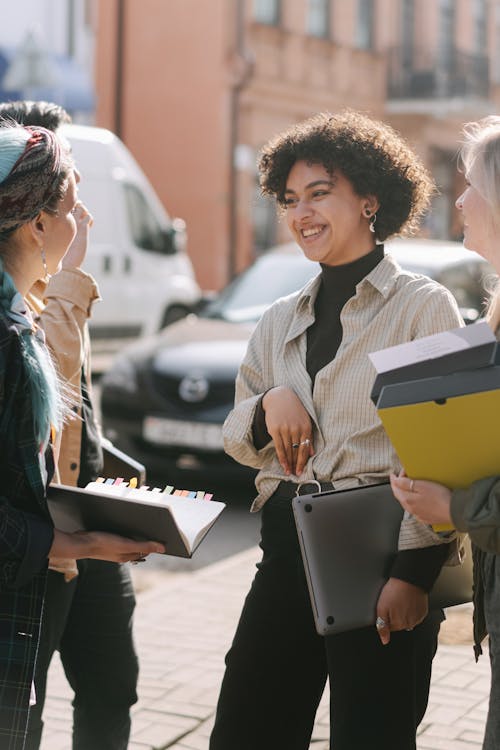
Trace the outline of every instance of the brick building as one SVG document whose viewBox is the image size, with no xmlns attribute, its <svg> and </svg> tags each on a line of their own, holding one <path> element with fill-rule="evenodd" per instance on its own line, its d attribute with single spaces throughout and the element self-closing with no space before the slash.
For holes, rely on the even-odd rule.
<svg viewBox="0 0 500 750">
<path fill-rule="evenodd" d="M 500 73 L 500 0 L 259 0 L 97 0 L 96 123 L 117 131 L 139 160 L 171 212 L 187 220 L 190 251 L 200 282 L 206 288 L 219 288 L 259 252 L 287 236 L 272 205 L 259 196 L 255 166 L 258 150 L 269 137 L 292 122 L 319 111 L 352 107 L 392 122 L 417 148 L 439 182 L 442 191 L 424 231 L 436 237 L 456 236 L 459 231 L 452 205 L 461 183 L 456 175 L 455 151 L 462 122 L 496 111 Z"/>
</svg>

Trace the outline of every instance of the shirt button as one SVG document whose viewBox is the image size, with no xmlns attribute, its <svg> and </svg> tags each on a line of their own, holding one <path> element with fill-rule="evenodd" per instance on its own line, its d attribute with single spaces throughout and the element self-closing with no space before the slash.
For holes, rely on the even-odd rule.
<svg viewBox="0 0 500 750">
<path fill-rule="evenodd" d="M 78 468 L 78 464 L 76 462 L 72 462 L 70 465 L 70 469 L 73 471 L 74 471 Z"/>
</svg>

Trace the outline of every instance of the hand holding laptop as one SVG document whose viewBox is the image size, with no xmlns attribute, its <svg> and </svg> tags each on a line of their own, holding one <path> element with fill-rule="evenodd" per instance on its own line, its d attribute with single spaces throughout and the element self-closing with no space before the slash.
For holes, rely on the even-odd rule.
<svg viewBox="0 0 500 750">
<path fill-rule="evenodd" d="M 411 630 L 425 618 L 428 612 L 428 595 L 424 590 L 412 584 L 396 578 L 390 578 L 382 589 L 377 604 L 377 615 L 376 626 L 378 634 L 383 645 L 388 645 L 391 631 Z"/>
</svg>

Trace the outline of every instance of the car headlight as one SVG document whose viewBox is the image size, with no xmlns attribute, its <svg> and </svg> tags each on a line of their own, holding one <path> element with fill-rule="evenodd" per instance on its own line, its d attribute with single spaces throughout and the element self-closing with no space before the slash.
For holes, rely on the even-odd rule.
<svg viewBox="0 0 500 750">
<path fill-rule="evenodd" d="M 103 388 L 110 387 L 108 388 L 119 389 L 131 394 L 137 393 L 138 385 L 137 371 L 131 359 L 127 357 L 123 356 L 115 359 L 111 367 L 102 377 L 101 383 Z"/>
</svg>

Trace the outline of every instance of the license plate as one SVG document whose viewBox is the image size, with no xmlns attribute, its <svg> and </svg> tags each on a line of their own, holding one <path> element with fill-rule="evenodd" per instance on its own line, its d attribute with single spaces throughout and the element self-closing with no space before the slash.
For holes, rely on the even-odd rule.
<svg viewBox="0 0 500 750">
<path fill-rule="evenodd" d="M 171 445 L 212 450 L 223 450 L 222 426 L 218 424 L 182 421 L 149 416 L 144 419 L 143 426 L 143 437 L 149 442 L 160 445 Z"/>
</svg>

